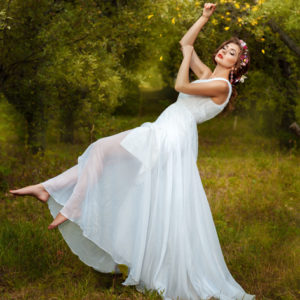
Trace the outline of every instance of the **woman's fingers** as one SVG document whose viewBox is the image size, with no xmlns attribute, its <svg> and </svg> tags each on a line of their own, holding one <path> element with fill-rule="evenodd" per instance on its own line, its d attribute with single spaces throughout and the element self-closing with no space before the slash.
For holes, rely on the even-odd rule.
<svg viewBox="0 0 300 300">
<path fill-rule="evenodd" d="M 211 3 L 205 3 L 204 7 L 210 9 L 213 7 L 214 8 L 215 8 L 217 4 Z"/>
<path fill-rule="evenodd" d="M 210 11 L 208 12 L 213 12 L 215 9 L 217 4 L 211 3 L 205 3 L 204 6 L 205 9 L 208 10 Z"/>
</svg>

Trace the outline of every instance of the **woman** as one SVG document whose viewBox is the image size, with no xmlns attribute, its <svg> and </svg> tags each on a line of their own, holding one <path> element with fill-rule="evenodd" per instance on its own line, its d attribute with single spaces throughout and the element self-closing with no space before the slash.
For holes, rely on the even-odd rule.
<svg viewBox="0 0 300 300">
<path fill-rule="evenodd" d="M 223 257 L 210 209 L 196 164 L 198 147 L 197 123 L 201 123 L 215 116 L 223 110 L 228 103 L 232 93 L 232 84 L 237 83 L 241 75 L 247 71 L 249 60 L 245 43 L 237 38 L 233 38 L 223 43 L 217 50 L 214 56 L 216 67 L 213 72 L 198 58 L 192 46 L 200 30 L 216 8 L 216 4 L 206 3 L 201 17 L 190 29 L 181 40 L 183 58 L 176 81 L 175 88 L 180 93 L 177 101 L 165 109 L 154 123 L 147 122 L 138 127 L 107 137 L 102 138 L 91 144 L 78 159 L 78 164 L 59 175 L 42 183 L 11 191 L 15 195 L 32 195 L 43 202 L 47 202 L 51 213 L 55 218 L 48 228 L 52 229 L 59 225 L 59 229 L 72 251 L 86 264 L 101 272 L 119 272 L 117 264 L 126 264 L 129 269 L 129 275 L 122 285 L 136 285 L 137 290 L 154 289 L 161 293 L 164 299 L 208 299 L 212 297 L 219 299 L 254 299 L 255 297 L 246 293 L 230 274 Z M 189 83 L 189 66 L 200 79 Z"/>
</svg>

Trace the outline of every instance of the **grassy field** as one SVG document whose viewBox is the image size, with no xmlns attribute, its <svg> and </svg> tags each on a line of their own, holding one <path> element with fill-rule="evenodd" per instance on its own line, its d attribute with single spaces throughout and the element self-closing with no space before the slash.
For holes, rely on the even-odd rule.
<svg viewBox="0 0 300 300">
<path fill-rule="evenodd" d="M 218 117 L 198 126 L 199 136 L 198 168 L 211 208 L 224 256 L 231 274 L 248 293 L 255 294 L 258 299 L 300 299 L 299 232 L 300 159 L 299 154 L 293 150 L 286 152 L 280 151 L 275 139 L 264 137 L 255 132 L 251 119 L 237 117 L 237 126 L 234 130 L 234 117 L 222 118 Z M 47 227 L 52 220 L 47 206 L 31 197 L 12 197 L 8 192 L 8 188 L 17 188 L 41 182 L 58 174 L 75 164 L 78 157 L 89 144 L 75 145 L 51 144 L 44 155 L 30 155 L 20 147 L 14 134 L 14 125 L 2 109 L 0 125 L 1 138 L 0 177 L 0 289 L 1 299 L 161 299 L 156 293 L 140 294 L 132 287 L 121 286 L 125 275 L 115 277 L 111 274 L 102 274 L 83 264 L 69 249 L 57 229 L 48 232 Z M 97 126 L 97 138 L 113 134 L 139 125 L 146 121 L 154 121 L 157 116 L 150 115 L 139 118 L 117 117 L 101 120 Z"/>
</svg>

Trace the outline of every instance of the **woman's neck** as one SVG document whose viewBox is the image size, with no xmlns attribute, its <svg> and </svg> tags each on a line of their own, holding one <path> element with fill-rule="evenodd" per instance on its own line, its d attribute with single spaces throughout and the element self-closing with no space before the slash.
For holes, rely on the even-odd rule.
<svg viewBox="0 0 300 300">
<path fill-rule="evenodd" d="M 210 77 L 210 78 L 221 77 L 225 78 L 225 79 L 229 80 L 229 78 L 230 70 L 226 68 L 222 67 L 218 65 L 217 65 L 213 72 L 212 73 Z"/>
</svg>

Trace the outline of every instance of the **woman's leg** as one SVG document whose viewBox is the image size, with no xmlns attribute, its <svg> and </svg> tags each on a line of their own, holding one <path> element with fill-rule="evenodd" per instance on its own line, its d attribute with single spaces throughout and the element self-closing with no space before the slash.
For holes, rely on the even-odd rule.
<svg viewBox="0 0 300 300">
<path fill-rule="evenodd" d="M 10 190 L 11 193 L 18 196 L 30 195 L 35 197 L 39 200 L 46 203 L 52 193 L 62 188 L 77 184 L 76 183 L 78 174 L 78 165 L 76 165 L 65 171 L 59 175 L 44 182 L 35 185 L 31 185 L 20 189 L 14 190 Z"/>
<path fill-rule="evenodd" d="M 88 189 L 94 187 L 100 179 L 106 162 L 112 159 L 120 159 L 128 157 L 129 153 L 120 145 L 121 140 L 131 131 L 129 130 L 111 136 L 102 138 L 92 144 L 86 155 L 86 159 L 79 165 L 77 165 L 77 179 L 76 184 L 70 197 L 65 205 L 57 216 L 49 226 L 48 228 L 51 229 L 56 227 L 68 219 L 75 219 L 80 217 L 82 202 L 85 199 Z M 71 182 L 73 180 L 67 179 Z"/>
<path fill-rule="evenodd" d="M 46 190 L 48 191 L 50 195 L 54 192 L 59 190 L 63 188 L 67 188 L 76 184 L 78 177 L 78 164 L 76 164 L 76 165 L 68 169 L 62 173 L 48 180 L 41 183 L 45 189 Z"/>
</svg>

